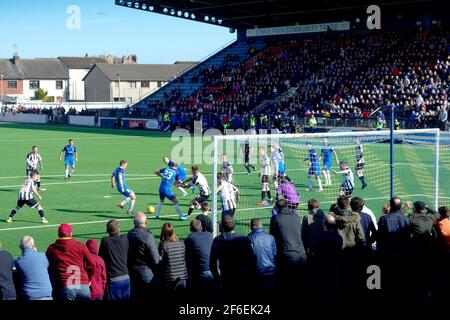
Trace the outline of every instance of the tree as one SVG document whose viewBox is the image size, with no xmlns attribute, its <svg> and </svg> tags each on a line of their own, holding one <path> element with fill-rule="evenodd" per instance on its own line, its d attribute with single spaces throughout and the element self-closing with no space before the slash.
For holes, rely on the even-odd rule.
<svg viewBox="0 0 450 320">
<path fill-rule="evenodd" d="M 46 102 L 47 102 L 48 98 L 47 96 L 48 92 L 41 88 L 40 88 L 35 91 L 35 100 L 40 100 Z"/>
</svg>

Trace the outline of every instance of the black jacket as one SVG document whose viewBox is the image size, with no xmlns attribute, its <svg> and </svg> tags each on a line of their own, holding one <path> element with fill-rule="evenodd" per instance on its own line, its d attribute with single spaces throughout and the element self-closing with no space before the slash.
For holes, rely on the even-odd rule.
<svg viewBox="0 0 450 320">
<path fill-rule="evenodd" d="M 270 226 L 270 232 L 275 238 L 277 246 L 277 254 L 278 258 L 286 262 L 291 263 L 306 262 L 306 255 L 301 234 L 301 225 L 299 216 L 292 210 L 288 208 L 284 208 L 276 215 L 271 217 Z"/>
<path fill-rule="evenodd" d="M 154 275 L 157 271 L 160 260 L 158 249 L 153 234 L 144 227 L 135 227 L 129 231 L 127 237 L 129 242 L 128 259 L 128 268 L 131 274 L 132 273 L 136 272 L 142 275 Z"/>
<path fill-rule="evenodd" d="M 211 272 L 215 280 L 221 283 L 225 286 L 234 287 L 246 287 L 252 273 L 252 252 L 248 238 L 232 232 L 224 232 L 213 240 L 210 257 L 210 266 Z"/>
<path fill-rule="evenodd" d="M 128 265 L 127 267 L 128 254 L 129 242 L 127 237 L 123 235 L 115 235 L 113 236 L 109 236 L 103 237 L 100 244 L 99 251 L 98 255 L 104 260 L 106 268 L 108 279 L 114 278 L 119 276 L 123 276 L 128 274 Z"/>
<path fill-rule="evenodd" d="M 192 232 L 185 241 L 186 251 L 186 261 L 188 270 L 189 278 L 199 276 L 199 275 L 204 272 L 210 271 L 210 254 L 213 241 L 213 235 L 209 232 Z"/>
<path fill-rule="evenodd" d="M 0 300 L 15 300 L 16 296 L 16 293 L 13 280 L 13 273 L 14 259 L 10 253 L 2 250 L 0 250 Z"/>
</svg>

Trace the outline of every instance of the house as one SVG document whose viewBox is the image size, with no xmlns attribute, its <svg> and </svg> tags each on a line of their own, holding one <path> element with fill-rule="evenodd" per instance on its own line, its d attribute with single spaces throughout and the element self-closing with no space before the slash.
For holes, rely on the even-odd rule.
<svg viewBox="0 0 450 320">
<path fill-rule="evenodd" d="M 125 102 L 129 104 L 138 101 L 141 97 L 145 96 L 159 88 L 184 72 L 195 64 L 195 62 L 182 62 L 171 64 L 115 64 L 99 63 L 94 66 L 83 79 L 85 83 L 85 96 L 87 101 L 92 102 Z"/>
<path fill-rule="evenodd" d="M 35 91 L 41 88 L 47 92 L 48 101 L 57 102 L 62 102 L 66 100 L 68 93 L 69 74 L 62 63 L 59 59 L 48 58 L 22 59 L 15 53 L 12 59 L 0 59 L 0 69 L 1 87 L 3 94 L 23 100 L 33 100 L 35 96 Z"/>
<path fill-rule="evenodd" d="M 84 83 L 83 79 L 89 71 L 95 64 L 100 63 L 107 63 L 106 59 L 97 57 L 57 57 L 63 63 L 69 74 L 69 94 L 68 101 L 84 101 L 84 96 L 85 92 Z"/>
</svg>

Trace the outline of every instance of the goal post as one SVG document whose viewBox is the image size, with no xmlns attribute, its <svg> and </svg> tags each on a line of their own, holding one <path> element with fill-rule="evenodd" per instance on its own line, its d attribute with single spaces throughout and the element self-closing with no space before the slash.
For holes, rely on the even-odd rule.
<svg viewBox="0 0 450 320">
<path fill-rule="evenodd" d="M 273 202 L 264 201 L 264 185 L 259 175 L 261 167 L 261 152 L 267 155 L 273 168 L 270 144 L 281 149 L 288 179 L 293 183 L 300 197 L 300 203 L 297 210 L 301 216 L 305 214 L 308 200 L 313 198 L 318 200 L 326 213 L 330 204 L 334 203 L 340 191 L 343 175 L 334 173 L 340 171 L 339 165 L 333 155 L 329 170 L 324 170 L 325 142 L 334 150 L 337 158 L 347 163 L 354 177 L 354 187 L 353 196 L 361 196 L 377 216 L 383 204 L 387 203 L 391 194 L 398 195 L 410 201 L 424 200 L 435 209 L 449 196 L 448 180 L 450 173 L 450 167 L 446 167 L 445 172 L 441 172 L 442 160 L 448 166 L 450 154 L 442 150 L 440 129 L 418 129 L 414 130 L 395 130 L 392 141 L 389 130 L 372 131 L 280 134 L 262 134 L 218 135 L 213 136 L 212 168 L 213 184 L 212 210 L 214 226 L 214 234 L 218 235 L 218 228 L 222 215 L 221 194 L 217 193 L 222 165 L 222 156 L 226 155 L 234 170 L 232 184 L 240 190 L 240 199 L 237 203 L 234 217 L 237 225 L 236 230 L 241 233 L 249 233 L 249 219 L 256 217 L 260 218 L 264 226 L 268 227 L 276 194 L 276 190 L 272 176 L 268 184 Z M 364 165 L 356 166 L 356 140 L 362 147 Z M 319 159 L 320 169 L 313 169 L 309 157 L 310 152 L 308 148 L 312 148 Z M 249 166 L 245 166 L 245 143 L 249 146 L 248 162 Z M 445 134 L 445 151 L 450 145 L 450 136 Z M 394 151 L 392 160 L 390 150 L 391 146 Z"/>
</svg>

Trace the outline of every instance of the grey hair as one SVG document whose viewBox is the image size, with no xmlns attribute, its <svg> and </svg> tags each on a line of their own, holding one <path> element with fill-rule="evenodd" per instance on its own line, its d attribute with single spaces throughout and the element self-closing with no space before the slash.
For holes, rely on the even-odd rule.
<svg viewBox="0 0 450 320">
<path fill-rule="evenodd" d="M 134 225 L 137 226 L 145 226 L 147 220 L 147 216 L 143 213 L 141 212 L 137 212 L 134 218 Z"/>
<path fill-rule="evenodd" d="M 35 243 L 33 238 L 31 236 L 25 235 L 27 236 L 22 237 L 20 241 L 20 248 L 23 249 L 33 248 L 35 247 Z"/>
</svg>

